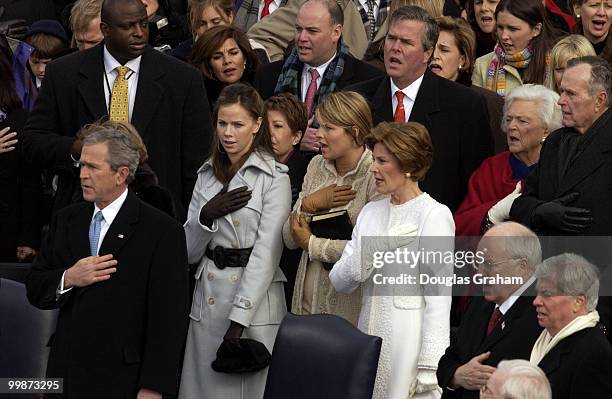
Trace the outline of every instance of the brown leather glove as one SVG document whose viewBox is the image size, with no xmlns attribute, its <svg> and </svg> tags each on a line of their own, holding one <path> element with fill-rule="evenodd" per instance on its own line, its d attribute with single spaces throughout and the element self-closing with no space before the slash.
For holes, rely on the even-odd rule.
<svg viewBox="0 0 612 399">
<path fill-rule="evenodd" d="M 290 224 L 292 236 L 294 240 L 298 245 L 301 248 L 306 251 L 308 251 L 309 239 L 312 234 L 307 222 L 303 214 L 298 214 L 293 211 L 290 215 Z"/>
<path fill-rule="evenodd" d="M 350 185 L 337 186 L 336 184 L 332 184 L 306 196 L 302 201 L 301 210 L 308 213 L 314 213 L 329 210 L 333 208 L 343 206 L 347 204 L 356 197 L 356 191 L 354 191 Z"/>
</svg>

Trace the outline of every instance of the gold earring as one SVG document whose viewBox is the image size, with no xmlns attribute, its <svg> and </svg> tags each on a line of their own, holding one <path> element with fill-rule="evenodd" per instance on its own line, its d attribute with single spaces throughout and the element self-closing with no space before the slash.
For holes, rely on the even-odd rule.
<svg viewBox="0 0 612 399">
<path fill-rule="evenodd" d="M 410 172 L 406 172 L 405 174 L 405 178 L 408 179 L 412 178 L 411 177 L 411 173 Z"/>
<path fill-rule="evenodd" d="M 541 144 L 543 144 L 545 141 L 547 137 L 548 136 L 544 135 L 541 140 Z"/>
</svg>

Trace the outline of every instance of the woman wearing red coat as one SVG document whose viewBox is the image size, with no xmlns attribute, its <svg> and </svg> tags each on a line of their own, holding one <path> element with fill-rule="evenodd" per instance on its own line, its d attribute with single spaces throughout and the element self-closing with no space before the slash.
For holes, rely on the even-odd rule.
<svg viewBox="0 0 612 399">
<path fill-rule="evenodd" d="M 506 134 L 509 151 L 505 151 L 486 159 L 470 178 L 466 197 L 454 215 L 457 236 L 472 236 L 479 235 L 490 226 L 508 219 L 513 200 L 520 195 L 521 187 L 520 183 L 538 163 L 541 145 L 549 133 L 561 127 L 562 113 L 557 103 L 559 95 L 541 85 L 523 85 L 512 92 L 506 97 L 502 122 L 502 129 Z"/>
</svg>

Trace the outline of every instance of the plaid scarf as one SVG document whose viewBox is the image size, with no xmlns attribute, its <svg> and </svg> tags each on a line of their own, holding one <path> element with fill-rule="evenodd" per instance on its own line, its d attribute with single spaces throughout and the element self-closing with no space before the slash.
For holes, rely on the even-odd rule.
<svg viewBox="0 0 612 399">
<path fill-rule="evenodd" d="M 381 26 L 386 19 L 388 14 L 389 7 L 391 0 L 380 0 L 376 20 L 376 24 L 375 31 L 373 37 L 375 37 Z M 366 32 L 369 40 L 370 40 L 370 23 L 368 19 L 367 12 L 364 7 L 362 3 L 358 0 L 354 0 L 355 3 L 358 9 Z M 377 3 L 377 0 L 373 1 Z"/>
<path fill-rule="evenodd" d="M 505 73 L 504 66 L 508 65 L 518 69 L 526 68 L 530 63 L 532 55 L 532 49 L 531 44 L 526 48 L 523 51 L 512 54 L 506 54 L 502 46 L 497 42 L 494 51 L 495 54 L 492 60 L 487 71 L 486 89 L 493 91 L 503 97 L 505 96 Z"/>
<path fill-rule="evenodd" d="M 324 73 L 313 102 L 313 110 L 315 109 L 320 99 L 326 95 L 335 91 L 337 82 L 344 72 L 345 59 L 349 56 L 349 49 L 340 37 L 337 47 L 336 56 L 329 64 Z M 300 78 L 300 74 L 303 70 L 305 64 L 299 60 L 297 48 L 294 48 L 284 64 L 276 85 L 274 92 L 275 95 L 286 92 L 292 93 L 301 99 L 301 93 L 298 92 L 298 82 Z"/>
</svg>

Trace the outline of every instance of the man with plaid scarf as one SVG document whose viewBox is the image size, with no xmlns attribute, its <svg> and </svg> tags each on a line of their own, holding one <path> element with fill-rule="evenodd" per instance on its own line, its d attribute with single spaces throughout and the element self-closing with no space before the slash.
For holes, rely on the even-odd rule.
<svg viewBox="0 0 612 399">
<path fill-rule="evenodd" d="M 343 24 L 344 23 L 342 10 L 335 0 L 307 0 L 299 10 L 295 23 L 295 47 L 285 61 L 277 61 L 264 66 L 259 69 L 255 78 L 254 86 L 264 98 L 286 92 L 294 94 L 306 104 L 311 124 L 316 105 L 326 94 L 340 90 L 349 85 L 383 75 L 381 71 L 351 56 L 349 48 L 342 40 Z M 300 149 L 306 152 L 317 152 L 319 148 L 315 128 L 309 127 L 303 137 Z"/>
</svg>

